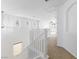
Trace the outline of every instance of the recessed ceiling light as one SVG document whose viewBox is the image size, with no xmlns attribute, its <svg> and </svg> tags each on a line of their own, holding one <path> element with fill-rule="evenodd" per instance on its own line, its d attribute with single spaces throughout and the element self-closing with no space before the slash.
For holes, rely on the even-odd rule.
<svg viewBox="0 0 79 59">
<path fill-rule="evenodd" d="M 44 0 L 47 2 L 49 0 Z"/>
</svg>

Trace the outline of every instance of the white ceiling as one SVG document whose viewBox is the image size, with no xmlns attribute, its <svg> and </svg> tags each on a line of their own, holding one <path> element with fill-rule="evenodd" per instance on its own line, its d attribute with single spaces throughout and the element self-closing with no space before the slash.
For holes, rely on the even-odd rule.
<svg viewBox="0 0 79 59">
<path fill-rule="evenodd" d="M 45 0 L 2 0 L 1 2 L 2 6 L 2 10 L 6 13 L 13 14 L 15 15 L 27 17 L 27 16 L 32 17 L 33 17 L 45 20 L 47 19 L 51 19 L 52 17 L 56 15 L 56 8 L 66 1 L 67 0 L 48 0 L 48 2 L 45 2 Z"/>
</svg>

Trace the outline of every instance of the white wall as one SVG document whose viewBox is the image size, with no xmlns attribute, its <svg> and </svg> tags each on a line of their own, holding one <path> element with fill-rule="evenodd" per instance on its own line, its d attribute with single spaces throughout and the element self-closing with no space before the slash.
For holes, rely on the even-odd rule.
<svg viewBox="0 0 79 59">
<path fill-rule="evenodd" d="M 76 57 L 77 55 L 77 26 L 76 28 L 77 24 L 76 26 L 77 22 L 77 8 L 76 3 L 77 5 L 76 0 L 67 0 L 67 2 L 65 4 L 58 8 L 58 22 L 57 20 L 58 24 L 58 46 L 59 46 L 63 47 L 67 50 L 73 55 Z"/>
</svg>

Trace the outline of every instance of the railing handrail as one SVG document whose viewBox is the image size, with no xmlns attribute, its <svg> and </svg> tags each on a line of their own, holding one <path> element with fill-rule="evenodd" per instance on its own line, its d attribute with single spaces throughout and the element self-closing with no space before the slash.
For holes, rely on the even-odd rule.
<svg viewBox="0 0 79 59">
<path fill-rule="evenodd" d="M 46 31 L 43 32 L 43 33 L 39 35 L 40 36 L 36 38 L 33 40 L 37 39 L 42 38 L 40 37 L 44 34 L 47 35 Z M 47 29 L 42 29 L 45 30 Z"/>
</svg>

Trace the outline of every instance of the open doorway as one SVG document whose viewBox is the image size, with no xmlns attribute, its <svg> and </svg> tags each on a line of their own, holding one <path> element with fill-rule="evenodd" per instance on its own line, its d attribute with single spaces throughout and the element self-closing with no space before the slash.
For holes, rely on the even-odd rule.
<svg viewBox="0 0 79 59">
<path fill-rule="evenodd" d="M 48 41 L 50 42 L 48 42 L 49 46 L 53 46 L 52 47 L 57 45 L 57 21 L 56 17 L 54 17 L 50 20 L 49 25 L 49 34 L 48 32 L 49 36 Z"/>
</svg>

